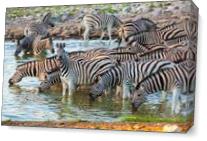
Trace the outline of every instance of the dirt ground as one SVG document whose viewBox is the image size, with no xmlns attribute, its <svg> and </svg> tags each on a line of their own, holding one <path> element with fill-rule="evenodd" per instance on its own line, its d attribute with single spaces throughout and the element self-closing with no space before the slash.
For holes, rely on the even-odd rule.
<svg viewBox="0 0 207 141">
<path fill-rule="evenodd" d="M 135 131 L 144 131 L 163 132 L 181 132 L 185 133 L 186 132 L 191 128 L 193 124 L 192 122 L 182 123 L 139 123 L 119 122 L 112 123 L 100 122 L 83 122 L 77 121 L 79 122 L 57 121 L 28 121 L 24 122 L 20 121 L 2 121 L 1 125 L 2 124 L 4 126 L 16 126 L 35 127 L 40 127 L 59 128 L 67 128 L 86 129 L 92 129 L 111 130 L 116 130 Z"/>
</svg>

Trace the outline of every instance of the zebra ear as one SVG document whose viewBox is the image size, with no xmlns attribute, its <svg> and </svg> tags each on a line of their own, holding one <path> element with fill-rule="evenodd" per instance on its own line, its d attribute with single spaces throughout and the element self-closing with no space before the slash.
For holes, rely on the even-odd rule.
<svg viewBox="0 0 207 141">
<path fill-rule="evenodd" d="M 42 20 L 43 24 L 44 23 L 48 22 L 51 17 L 52 14 L 49 12 L 47 13 L 46 13 Z"/>
</svg>

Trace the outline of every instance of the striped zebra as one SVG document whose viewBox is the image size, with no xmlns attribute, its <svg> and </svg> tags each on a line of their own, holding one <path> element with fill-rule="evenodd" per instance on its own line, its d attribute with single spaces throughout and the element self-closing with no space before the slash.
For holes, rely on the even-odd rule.
<svg viewBox="0 0 207 141">
<path fill-rule="evenodd" d="M 121 26 L 118 30 L 118 38 L 119 36 L 118 43 L 119 45 L 123 43 L 127 43 L 127 38 L 130 36 L 135 35 L 141 32 L 145 31 L 149 31 L 153 30 L 157 28 L 155 23 L 152 21 L 146 18 L 142 18 L 135 21 L 123 23 Z"/>
<path fill-rule="evenodd" d="M 94 83 L 97 78 L 98 74 L 106 71 L 112 67 L 114 66 L 114 65 L 111 60 L 111 59 L 108 58 L 104 59 L 105 58 L 100 59 L 96 59 L 89 61 L 83 61 L 85 60 L 79 61 L 75 61 L 70 59 L 68 54 L 64 49 L 65 46 L 63 44 L 59 44 L 61 45 L 57 47 L 57 58 L 60 65 L 61 79 L 62 84 L 63 88 L 63 92 L 62 93 L 64 97 L 66 94 L 66 90 L 68 90 L 68 94 L 71 95 L 75 90 L 78 85 L 82 85 L 82 84 L 86 85 L 90 85 Z"/>
<path fill-rule="evenodd" d="M 55 55 L 54 57 L 52 57 L 45 59 L 41 61 L 30 61 L 26 63 L 17 66 L 17 67 L 15 72 L 9 80 L 9 84 L 12 85 L 21 81 L 22 79 L 22 78 L 30 76 L 33 77 L 37 77 L 41 80 L 44 80 L 46 75 L 46 72 L 50 72 L 50 70 L 54 70 L 59 68 L 59 65 Z"/>
<path fill-rule="evenodd" d="M 55 71 L 47 72 L 47 75 L 46 80 L 45 80 L 40 83 L 39 90 L 42 91 L 49 89 L 50 87 L 54 85 L 59 84 L 61 83 L 60 72 L 59 70 L 53 70 Z"/>
<path fill-rule="evenodd" d="M 188 39 L 189 40 L 193 42 L 197 42 L 198 28 L 198 22 L 190 17 L 185 17 L 182 19 L 183 23 L 183 27 L 187 35 Z"/>
<path fill-rule="evenodd" d="M 92 31 L 99 29 L 101 30 L 101 35 L 100 40 L 102 40 L 104 36 L 104 32 L 107 31 L 108 33 L 110 43 L 112 39 L 112 29 L 114 28 L 118 28 L 122 23 L 122 21 L 117 17 L 113 15 L 109 15 L 105 14 L 101 15 L 96 14 L 89 14 L 84 16 L 82 21 L 81 26 L 85 28 L 84 35 L 84 40 L 89 40 L 89 36 Z"/>
<path fill-rule="evenodd" d="M 50 13 L 46 13 L 41 22 L 36 22 L 38 23 L 33 22 L 28 24 L 25 28 L 24 31 L 24 35 L 27 36 L 35 36 L 40 35 L 44 38 L 49 36 L 48 28 L 53 27 L 54 27 L 54 23 L 51 22 L 51 15 L 53 15 L 49 12 Z"/>
<path fill-rule="evenodd" d="M 54 53 L 52 38 L 48 38 L 42 39 L 42 36 L 39 35 L 35 37 L 33 36 L 29 36 L 25 37 L 20 41 L 17 42 L 17 46 L 14 54 L 16 56 L 18 56 L 23 50 L 24 54 L 38 55 L 41 54 L 44 50 L 48 49 L 51 50 L 52 53 Z"/>
<path fill-rule="evenodd" d="M 123 99 L 128 98 L 129 98 L 130 93 L 131 89 L 127 83 L 129 81 L 135 84 L 137 84 L 143 79 L 149 75 L 150 75 L 160 70 L 161 69 L 167 68 L 171 68 L 175 65 L 171 61 L 160 59 L 156 60 L 154 60 L 139 62 L 131 61 L 121 62 L 120 65 L 118 65 L 112 68 L 106 72 L 102 74 L 99 75 L 99 81 L 95 84 L 92 87 L 90 93 L 91 97 L 94 99 L 97 97 L 102 95 L 105 89 L 106 90 L 108 88 L 113 88 L 118 85 L 123 85 Z"/>
<path fill-rule="evenodd" d="M 53 43 L 52 38 L 50 38 L 42 39 L 42 36 L 38 36 L 40 35 L 36 36 L 34 40 L 32 45 L 33 53 L 34 55 L 38 55 L 42 53 L 43 51 L 47 49 L 50 50 L 51 50 L 52 53 L 54 53 Z"/>
<path fill-rule="evenodd" d="M 183 94 L 187 95 L 191 93 L 194 93 L 195 89 L 195 81 L 196 65 L 195 61 L 188 60 L 186 61 L 181 63 L 177 65 L 173 68 L 169 68 L 164 70 L 161 70 L 151 75 L 150 75 L 141 81 L 136 87 L 136 88 L 131 96 L 132 100 L 132 104 L 133 108 L 137 109 L 144 101 L 147 95 L 162 91 L 169 91 L 173 92 L 172 96 L 172 100 L 171 113 L 174 114 L 178 114 L 180 111 L 180 104 L 179 102 L 180 94 L 185 93 Z"/>
<path fill-rule="evenodd" d="M 26 54 L 32 54 L 33 52 L 32 47 L 34 38 L 36 37 L 33 36 L 27 36 L 25 37 L 21 40 L 17 40 L 17 44 L 16 49 L 14 55 L 17 56 L 23 51 L 25 55 Z"/>
<path fill-rule="evenodd" d="M 144 31 L 140 32 L 137 34 L 133 34 L 130 36 L 129 36 L 126 38 L 127 44 L 133 46 L 131 47 L 136 47 L 140 48 L 140 52 L 144 52 L 151 49 L 147 48 L 147 45 L 156 45 L 163 44 L 170 45 L 178 43 L 182 43 L 182 42 L 187 40 L 187 35 L 184 29 L 177 26 L 175 25 L 177 24 L 172 24 L 167 26 L 166 26 L 162 28 L 157 29 L 148 31 Z"/>
<path fill-rule="evenodd" d="M 196 61 L 194 60 L 196 60 L 197 52 L 195 48 L 189 48 L 188 46 L 180 44 L 174 44 L 176 45 L 165 47 L 167 46 L 156 46 L 152 47 L 152 49 L 143 53 L 139 54 L 139 61 L 142 61 L 156 59 L 166 59 L 171 61 L 177 63 L 184 61 L 188 59 Z"/>
</svg>

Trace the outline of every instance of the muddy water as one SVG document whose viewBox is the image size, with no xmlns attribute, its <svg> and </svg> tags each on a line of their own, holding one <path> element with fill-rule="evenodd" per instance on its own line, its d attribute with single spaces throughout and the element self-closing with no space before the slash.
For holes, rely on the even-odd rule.
<svg viewBox="0 0 207 141">
<path fill-rule="evenodd" d="M 121 98 L 113 95 L 109 95 L 101 97 L 94 102 L 90 102 L 87 90 L 82 90 L 77 92 L 71 97 L 66 100 L 62 100 L 61 94 L 61 90 L 52 90 L 42 93 L 37 92 L 37 88 L 40 83 L 36 78 L 29 77 L 25 78 L 19 83 L 9 88 L 8 81 L 11 76 L 15 71 L 16 66 L 30 60 L 41 59 L 40 57 L 25 57 L 15 58 L 13 54 L 16 46 L 15 43 L 9 42 L 5 42 L 4 72 L 3 97 L 2 120 L 29 121 L 65 120 L 69 120 L 74 121 L 74 120 L 93 121 L 103 121 L 108 122 L 119 121 L 121 116 L 135 114 L 131 112 L 131 107 L 128 101 L 123 102 Z M 152 114 L 161 115 L 159 107 L 159 94 L 155 94 L 149 96 L 147 101 L 139 110 L 137 114 Z M 91 48 L 88 47 L 84 47 L 83 41 L 73 40 L 63 41 L 66 42 L 66 50 L 71 51 L 82 50 L 86 50 Z M 114 43 L 109 46 L 107 42 L 101 42 L 93 40 L 89 42 L 89 46 L 98 47 L 115 47 L 118 46 Z M 49 52 L 47 56 L 52 56 Z"/>
</svg>

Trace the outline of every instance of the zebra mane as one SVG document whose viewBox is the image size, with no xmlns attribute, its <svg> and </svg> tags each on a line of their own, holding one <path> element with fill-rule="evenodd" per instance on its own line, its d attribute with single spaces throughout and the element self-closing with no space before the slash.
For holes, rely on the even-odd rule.
<svg viewBox="0 0 207 141">
<path fill-rule="evenodd" d="M 25 67 L 23 66 L 27 65 L 31 63 L 40 62 L 42 61 L 33 60 L 31 61 L 29 61 L 22 64 L 20 64 L 15 68 L 17 69 L 21 69 L 21 67 Z"/>
<path fill-rule="evenodd" d="M 152 73 L 152 74 L 147 76 L 139 82 L 135 88 L 137 91 L 139 89 L 142 83 L 143 82 L 149 78 L 155 75 L 160 72 L 166 71 L 167 70 L 171 70 L 173 68 L 164 68 L 154 73 Z M 177 65 L 176 63 L 176 65 L 175 68 Z"/>
<path fill-rule="evenodd" d="M 168 28 L 176 26 L 178 24 L 175 22 L 173 22 L 169 24 L 164 26 L 165 27 L 161 27 L 157 29 L 161 31 L 162 30 L 164 30 Z"/>
<path fill-rule="evenodd" d="M 157 46 L 159 47 L 152 47 L 154 48 L 150 50 L 143 53 L 139 54 L 140 57 L 142 57 L 148 54 L 153 53 L 156 51 L 162 51 L 162 52 L 166 49 L 168 48 L 161 46 Z"/>
</svg>

